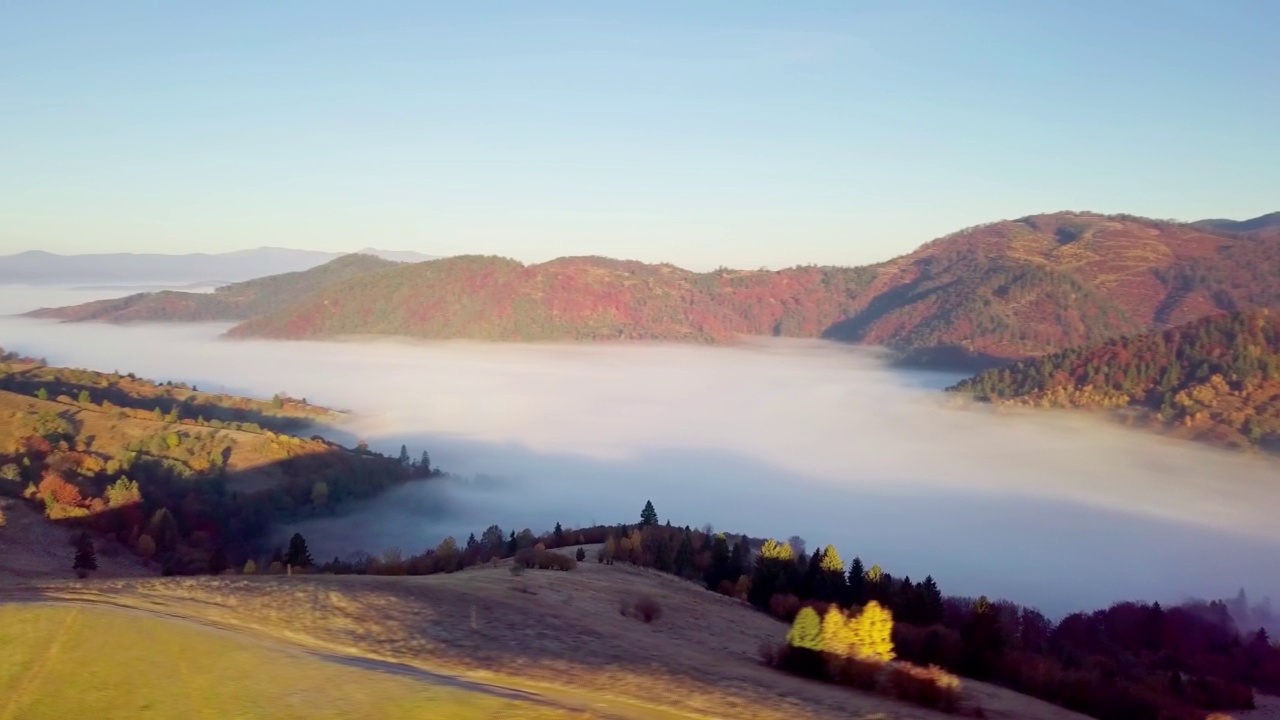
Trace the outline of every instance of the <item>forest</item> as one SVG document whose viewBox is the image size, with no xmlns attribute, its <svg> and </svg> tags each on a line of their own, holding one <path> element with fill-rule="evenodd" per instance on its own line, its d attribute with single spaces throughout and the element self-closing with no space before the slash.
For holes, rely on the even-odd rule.
<svg viewBox="0 0 1280 720">
<path fill-rule="evenodd" d="M 1078 407 L 1138 413 L 1141 420 L 1187 436 L 1221 444 L 1274 450 L 1280 448 L 1280 316 L 1264 310 L 1218 314 L 1167 330 L 1117 338 L 1092 346 L 1074 348 L 979 374 L 949 389 L 984 401 L 1041 407 Z"/>
<path fill-rule="evenodd" d="M 319 437 L 290 434 L 336 416 L 332 412 L 280 394 L 268 401 L 204 393 L 182 384 L 159 384 L 127 375 L 46 366 L 42 361 L 0 351 L 0 494 L 24 498 L 41 508 L 49 520 L 110 535 L 169 574 L 219 572 L 253 551 L 274 522 L 335 513 L 343 503 L 370 497 L 396 484 L 437 474 L 425 452 L 420 460 L 384 457 L 362 445 L 350 450 Z"/>
</svg>

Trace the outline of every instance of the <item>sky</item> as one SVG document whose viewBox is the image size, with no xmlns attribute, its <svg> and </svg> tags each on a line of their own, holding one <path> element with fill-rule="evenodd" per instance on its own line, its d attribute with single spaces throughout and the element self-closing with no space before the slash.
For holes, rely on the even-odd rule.
<svg viewBox="0 0 1280 720">
<path fill-rule="evenodd" d="M 1263 0 L 1050 3 L 1021 1 L 925 2 L 484 3 L 4 3 L 0 11 L 0 252 L 218 252 L 266 245 L 340 251 L 370 246 L 434 254 L 493 253 L 532 262 L 581 253 L 674 263 L 695 269 L 868 263 L 903 254 L 929 239 L 982 222 L 1059 210 L 1123 212 L 1162 218 L 1251 217 L 1280 209 L 1280 43 L 1280 3 Z"/>
</svg>

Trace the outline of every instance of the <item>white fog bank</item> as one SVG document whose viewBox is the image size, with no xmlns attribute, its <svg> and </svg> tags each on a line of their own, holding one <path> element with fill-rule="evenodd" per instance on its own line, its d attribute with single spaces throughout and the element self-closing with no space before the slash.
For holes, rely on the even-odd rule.
<svg viewBox="0 0 1280 720">
<path fill-rule="evenodd" d="M 1176 600 L 1188 595 L 1226 596 L 1245 585 L 1253 596 L 1280 593 L 1273 557 L 1280 546 L 1280 462 L 1163 439 L 1075 413 L 1002 414 L 945 407 L 938 389 L 958 376 L 900 372 L 866 351 L 822 342 L 757 340 L 735 348 L 382 342 L 287 343 L 217 340 L 225 326 L 146 326 L 68 325 L 0 318 L 0 347 L 46 356 L 50 362 L 194 382 L 204 389 L 268 396 L 278 390 L 356 413 L 350 424 L 325 434 L 349 441 L 360 437 L 384 452 L 429 450 L 436 465 L 462 476 L 495 476 L 492 484 L 420 483 L 399 489 L 348 516 L 302 527 L 321 558 L 394 546 L 416 553 L 452 533 L 462 539 L 496 521 L 506 530 L 635 520 L 646 498 L 653 500 L 663 520 L 767 536 L 801 535 L 812 546 L 834 542 L 847 561 L 857 554 L 899 576 L 933 574 L 948 593 L 1001 595 L 1058 613 L 1124 598 Z"/>
</svg>

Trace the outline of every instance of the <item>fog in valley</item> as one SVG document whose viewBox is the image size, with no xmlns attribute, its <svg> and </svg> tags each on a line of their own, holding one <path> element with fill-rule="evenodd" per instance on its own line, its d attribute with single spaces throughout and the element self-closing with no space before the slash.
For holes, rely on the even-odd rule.
<svg viewBox="0 0 1280 720">
<path fill-rule="evenodd" d="M 300 525 L 318 559 L 395 547 L 414 554 L 453 534 L 461 541 L 495 522 L 506 531 L 636 521 L 645 500 L 652 500 L 663 520 L 761 536 L 802 536 L 811 548 L 833 542 L 847 562 L 856 554 L 898 576 L 934 574 L 946 593 L 1004 596 L 1055 613 L 1099 606 L 1120 598 L 1174 601 L 1189 596 L 1228 596 L 1244 585 L 1253 597 L 1280 593 L 1274 558 L 1280 543 L 1277 496 L 1280 462 L 1172 441 L 1081 414 L 960 409 L 938 390 L 960 376 L 896 370 L 871 351 L 815 341 L 756 340 L 731 349 L 667 345 L 532 345 L 382 341 L 299 343 L 220 340 L 226 325 L 147 326 L 69 325 L 7 317 L 0 319 L 0 346 L 70 365 L 198 384 L 201 389 L 264 396 L 280 391 L 353 413 L 348 423 L 317 431 L 340 442 L 362 440 L 392 456 L 404 445 L 457 477 L 405 485 L 346 516 Z M 0 314 L 90 299 L 91 290 L 60 291 L 0 286 Z"/>
</svg>

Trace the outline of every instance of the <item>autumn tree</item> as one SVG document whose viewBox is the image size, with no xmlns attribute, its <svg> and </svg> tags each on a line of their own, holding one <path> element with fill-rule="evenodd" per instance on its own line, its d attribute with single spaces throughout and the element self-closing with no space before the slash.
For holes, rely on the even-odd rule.
<svg viewBox="0 0 1280 720">
<path fill-rule="evenodd" d="M 640 519 L 641 525 L 646 526 L 658 525 L 659 519 L 653 504 L 651 501 L 647 501 L 641 513 Z"/>
<path fill-rule="evenodd" d="M 821 651 L 839 657 L 852 657 L 854 644 L 856 639 L 853 626 L 849 619 L 838 605 L 831 604 L 822 620 Z"/>
<path fill-rule="evenodd" d="M 146 560 L 149 560 L 154 557 L 157 551 L 156 543 L 150 535 L 142 534 L 138 538 L 135 544 L 135 550 L 139 556 Z"/>
<path fill-rule="evenodd" d="M 790 647 L 820 652 L 823 648 L 823 637 L 822 620 L 814 609 L 805 606 L 796 616 L 792 626 L 787 636 L 787 642 Z"/>
<path fill-rule="evenodd" d="M 861 660 L 876 662 L 889 662 L 895 658 L 894 645 L 892 638 L 893 624 L 892 613 L 878 602 L 873 600 L 864 607 L 861 613 L 850 621 L 853 656 Z"/>
<path fill-rule="evenodd" d="M 767 608 L 774 594 L 789 591 L 793 584 L 796 571 L 794 550 L 792 546 L 769 538 L 763 545 L 754 570 L 749 600 L 752 604 L 760 608 Z"/>
<path fill-rule="evenodd" d="M 318 480 L 313 485 L 311 493 L 311 502 L 313 506 L 322 507 L 326 505 L 328 501 L 330 492 L 328 484 L 322 480 Z"/>
<path fill-rule="evenodd" d="M 75 552 L 73 564 L 73 569 L 79 578 L 86 578 L 89 572 L 98 570 L 96 550 L 92 539 L 87 532 L 83 531 L 75 537 Z"/>
<path fill-rule="evenodd" d="M 313 566 L 314 562 L 310 554 L 305 538 L 299 533 L 295 533 L 291 538 L 285 558 L 285 564 L 289 566 L 301 568 L 309 568 Z"/>
<path fill-rule="evenodd" d="M 961 671 L 968 676 L 980 679 L 990 677 L 1003 653 L 1005 643 L 996 609 L 986 596 L 981 596 L 975 603 L 961 631 Z"/>
</svg>

